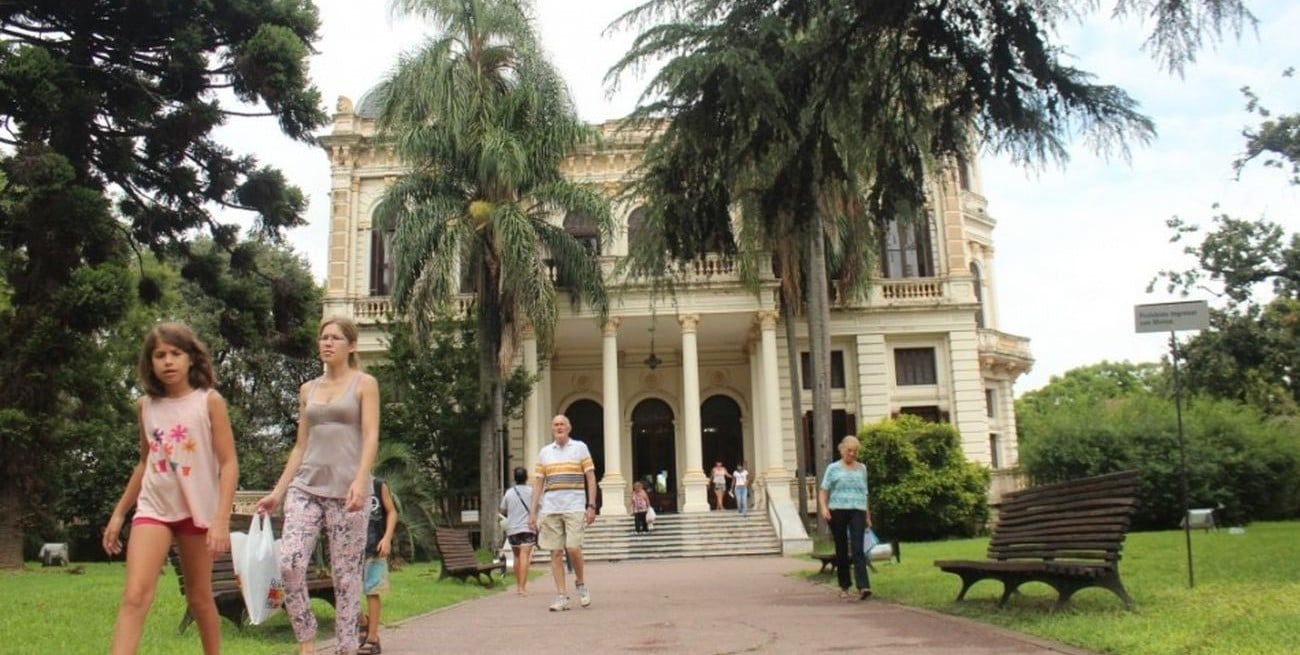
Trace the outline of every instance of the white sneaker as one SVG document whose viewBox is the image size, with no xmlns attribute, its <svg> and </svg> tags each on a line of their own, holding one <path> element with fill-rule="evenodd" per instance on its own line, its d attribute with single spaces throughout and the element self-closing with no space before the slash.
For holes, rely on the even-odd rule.
<svg viewBox="0 0 1300 655">
<path fill-rule="evenodd" d="M 549 607 L 549 611 L 566 611 L 570 609 L 570 602 L 568 597 L 564 595 L 558 595 L 553 603 Z"/>
<path fill-rule="evenodd" d="M 591 598 L 589 590 L 586 584 L 577 584 L 576 587 L 579 597 L 580 605 L 585 608 L 590 606 L 591 602 Z"/>
</svg>

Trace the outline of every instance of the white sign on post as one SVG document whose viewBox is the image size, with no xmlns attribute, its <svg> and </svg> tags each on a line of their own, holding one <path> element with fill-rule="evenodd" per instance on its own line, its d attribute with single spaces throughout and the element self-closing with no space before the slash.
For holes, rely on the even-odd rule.
<svg viewBox="0 0 1300 655">
<path fill-rule="evenodd" d="M 1196 301 L 1135 305 L 1135 329 L 1136 333 L 1168 332 L 1205 329 L 1210 325 L 1207 301 Z"/>
<path fill-rule="evenodd" d="M 1174 393 L 1178 430 L 1182 503 L 1187 517 L 1192 516 L 1189 507 L 1185 440 L 1181 406 L 1181 386 L 1179 382 L 1177 340 L 1174 332 L 1182 330 L 1199 330 L 1209 327 L 1209 316 L 1207 303 L 1203 300 L 1168 303 L 1135 305 L 1135 331 L 1139 333 L 1168 332 L 1172 351 Z M 1191 524 L 1185 517 L 1183 523 L 1187 551 L 1189 588 L 1194 586 L 1192 547 L 1190 532 Z"/>
</svg>

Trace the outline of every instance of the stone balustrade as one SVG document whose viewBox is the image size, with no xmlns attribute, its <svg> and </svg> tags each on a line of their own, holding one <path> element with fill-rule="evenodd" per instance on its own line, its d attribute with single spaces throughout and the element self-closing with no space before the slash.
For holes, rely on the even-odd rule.
<svg viewBox="0 0 1300 655">
<path fill-rule="evenodd" d="M 978 349 L 982 366 L 991 369 L 1003 369 L 1016 374 L 1028 371 L 1033 361 L 1028 338 L 989 329 L 978 329 Z"/>
</svg>

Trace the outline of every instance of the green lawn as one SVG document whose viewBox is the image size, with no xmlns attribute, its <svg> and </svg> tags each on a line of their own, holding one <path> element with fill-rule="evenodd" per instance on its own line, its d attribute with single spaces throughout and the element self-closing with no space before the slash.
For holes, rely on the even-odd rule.
<svg viewBox="0 0 1300 655">
<path fill-rule="evenodd" d="M 29 563 L 23 572 L 0 573 L 0 598 L 6 599 L 8 608 L 0 617 L 0 652 L 10 655 L 43 654 L 98 655 L 108 650 L 125 572 L 123 564 L 84 564 L 85 575 L 69 575 L 64 568 L 43 568 Z M 487 590 L 472 581 L 466 584 L 450 579 L 437 582 L 437 564 L 410 565 L 391 574 L 391 591 L 385 599 L 382 621 L 388 623 L 507 588 L 503 583 Z M 159 582 L 158 593 L 138 652 L 174 655 L 202 654 L 196 629 L 191 626 L 183 636 L 175 631 L 184 610 L 184 600 L 179 592 L 176 577 L 169 566 Z M 223 655 L 269 655 L 296 652 L 296 642 L 284 612 L 278 612 L 264 624 L 240 629 L 222 618 Z M 333 610 L 326 602 L 313 600 L 323 637 L 333 635 Z"/>
<path fill-rule="evenodd" d="M 1011 599 L 1005 609 L 995 607 L 1003 587 L 998 581 L 982 581 L 973 586 L 964 602 L 954 602 L 961 580 L 932 566 L 934 559 L 983 558 L 987 538 L 902 545 L 902 564 L 876 563 L 879 573 L 873 576 L 872 589 L 883 599 L 974 619 L 1103 653 L 1143 655 L 1226 655 L 1300 653 L 1300 522 L 1251 524 L 1244 535 L 1230 535 L 1227 530 L 1192 533 L 1196 587 L 1188 588 L 1185 544 L 1182 531 L 1129 534 L 1120 568 L 1124 584 L 1135 601 L 1135 611 L 1129 613 L 1110 591 L 1093 588 L 1076 593 L 1066 611 L 1050 613 L 1056 593 L 1044 583 L 1022 585 L 1022 595 Z"/>
<path fill-rule="evenodd" d="M 1252 524 L 1245 535 L 1194 532 L 1196 587 L 1188 590 L 1182 532 L 1131 533 L 1121 566 L 1123 579 L 1137 606 L 1134 612 L 1126 612 L 1116 597 L 1102 589 L 1090 589 L 1077 593 L 1066 611 L 1050 613 L 1055 594 L 1045 584 L 1027 584 L 1005 609 L 995 607 L 1002 585 L 989 580 L 974 585 L 965 602 L 953 603 L 960 580 L 931 566 L 935 558 L 982 558 L 986 539 L 904 544 L 902 564 L 878 563 L 872 586 L 880 598 L 983 621 L 1100 652 L 1130 655 L 1227 655 L 1300 653 L 1300 522 Z M 0 619 L 0 652 L 17 655 L 42 653 L 97 654 L 104 652 L 110 638 L 124 572 L 119 564 L 85 564 L 85 575 L 69 575 L 65 569 L 29 565 L 24 572 L 0 574 L 0 596 L 11 601 Z M 413 565 L 392 573 L 392 590 L 385 603 L 386 624 L 509 587 L 500 583 L 492 590 L 451 580 L 436 582 L 437 565 Z M 174 630 L 185 608 L 170 567 L 162 578 L 140 652 L 184 655 L 202 652 L 194 629 L 179 637 Z M 240 630 L 223 619 L 223 653 L 238 655 L 292 653 L 295 639 L 282 612 L 264 624 Z M 322 620 L 321 634 L 332 634 L 332 610 L 322 601 L 313 601 Z"/>
</svg>

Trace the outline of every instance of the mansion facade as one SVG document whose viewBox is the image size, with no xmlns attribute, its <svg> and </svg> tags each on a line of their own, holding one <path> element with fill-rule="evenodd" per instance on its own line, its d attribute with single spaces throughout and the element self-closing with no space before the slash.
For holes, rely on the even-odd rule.
<svg viewBox="0 0 1300 655">
<path fill-rule="evenodd" d="M 811 433 L 791 417 L 791 394 L 802 393 L 803 407 L 811 410 L 810 384 L 791 384 L 785 329 L 778 318 L 777 279 L 769 274 L 759 295 L 743 288 L 733 262 L 721 257 L 690 264 L 674 299 L 651 302 L 650 288 L 613 279 L 615 265 L 638 230 L 638 207 L 614 204 L 615 234 L 606 242 L 582 216 L 555 217 L 571 234 L 585 241 L 608 274 L 611 302 L 604 324 L 587 308 L 576 312 L 562 301 L 551 352 L 541 352 L 527 330 L 517 348 L 519 365 L 539 380 L 525 403 L 523 417 L 509 425 L 509 469 L 522 464 L 531 471 L 540 447 L 550 441 L 549 418 L 562 413 L 571 419 L 574 437 L 587 443 L 594 457 L 605 515 L 625 514 L 633 480 L 645 480 L 657 512 L 706 512 L 712 508 L 706 473 L 720 460 L 729 470 L 746 461 L 753 483 L 752 501 L 769 514 L 788 554 L 811 549 L 797 512 L 798 484 L 812 485 L 812 467 L 796 470 L 796 435 Z M 994 470 L 993 496 L 1009 485 L 1018 460 L 1012 385 L 1033 363 L 1026 338 L 998 331 L 991 218 L 973 165 L 961 161 L 931 181 L 929 214 L 925 223 L 893 230 L 883 244 L 880 267 L 866 301 L 833 307 L 831 316 L 833 439 L 856 432 L 858 426 L 905 413 L 951 422 L 959 431 L 965 457 Z M 393 276 L 389 237 L 374 225 L 373 214 L 383 192 L 403 171 L 391 150 L 375 139 L 375 109 L 365 98 L 356 106 L 340 97 L 331 133 L 319 139 L 331 163 L 328 263 L 324 315 L 352 316 L 363 330 L 359 350 L 362 358 L 383 358 L 381 321 L 388 314 Z M 565 175 L 615 197 L 635 171 L 644 135 L 623 133 L 606 123 L 603 148 L 581 151 L 564 162 Z M 801 321 L 796 330 L 803 369 L 807 370 L 807 328 Z"/>
</svg>

